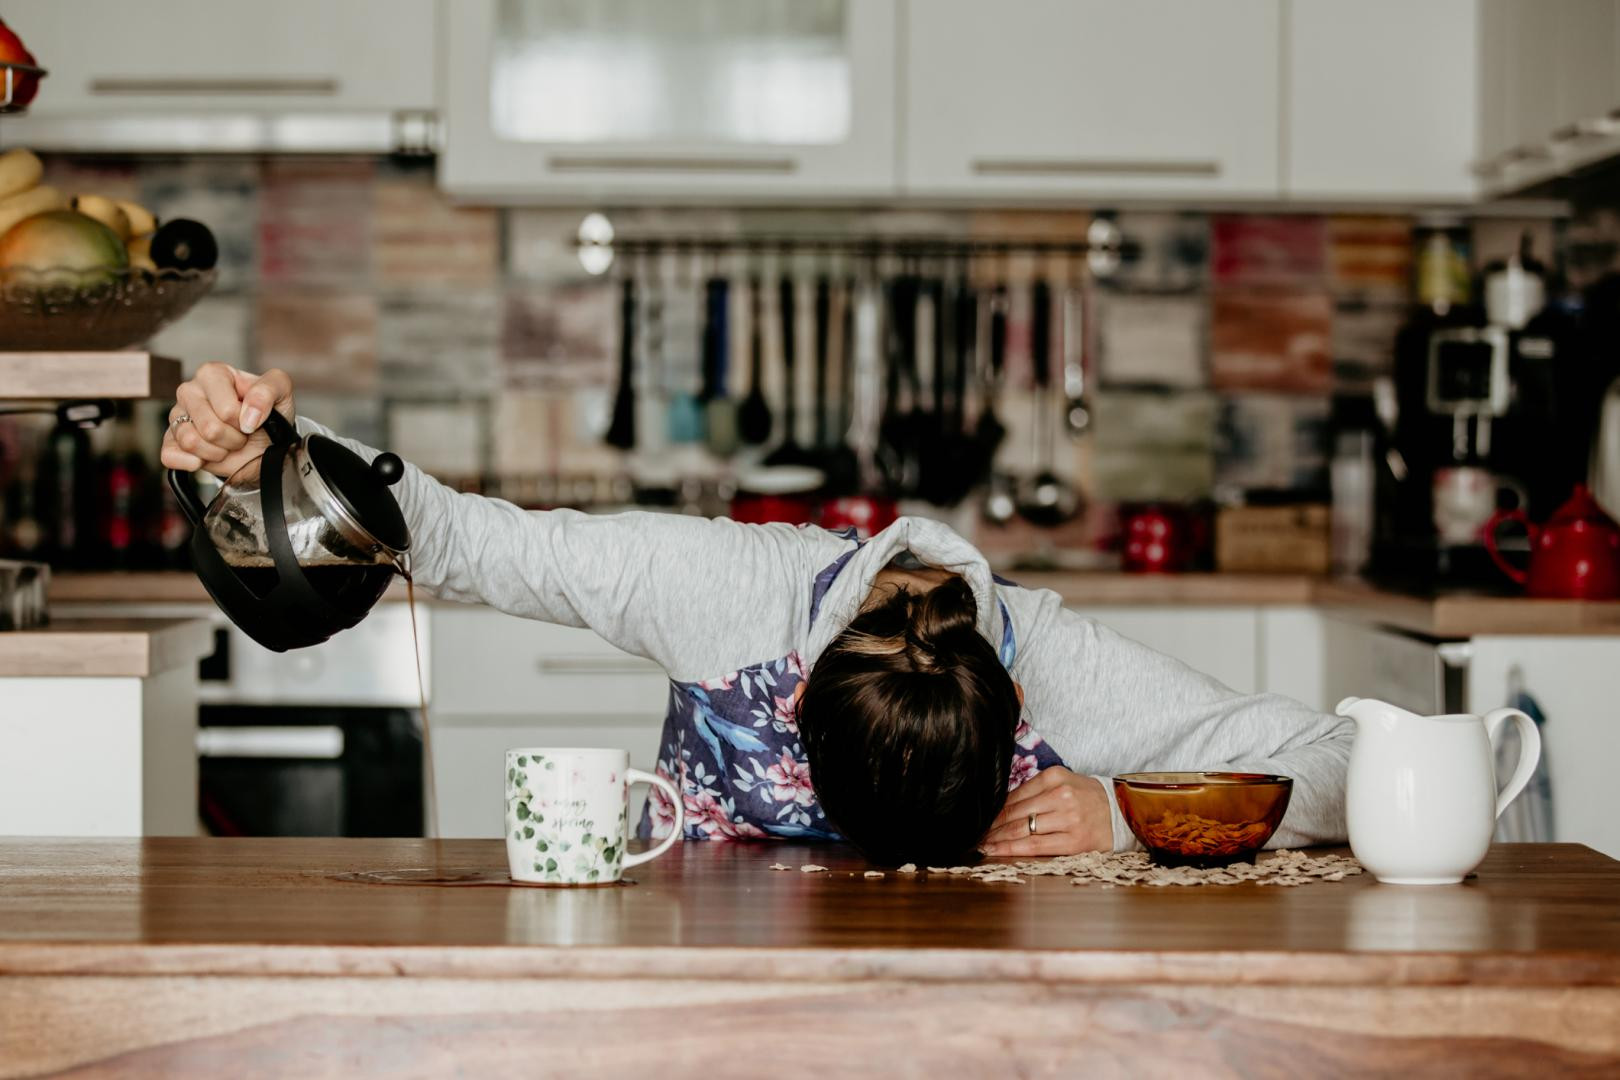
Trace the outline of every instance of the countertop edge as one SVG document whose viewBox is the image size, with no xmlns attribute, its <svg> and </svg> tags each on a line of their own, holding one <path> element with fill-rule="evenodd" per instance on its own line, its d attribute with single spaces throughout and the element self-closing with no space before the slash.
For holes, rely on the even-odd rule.
<svg viewBox="0 0 1620 1080">
<path fill-rule="evenodd" d="M 1183 607 L 1209 608 L 1309 608 L 1331 615 L 1441 640 L 1490 635 L 1528 635 L 1545 636 L 1620 635 L 1620 602 L 1534 599 L 1493 595 L 1410 596 L 1355 579 L 1323 578 L 1290 574 L 1223 574 L 1213 573 L 1145 575 L 1110 572 L 1014 573 L 1009 580 L 1025 588 L 1054 590 L 1066 605 L 1081 611 L 1110 607 L 1130 607 L 1148 610 Z M 69 572 L 54 574 L 49 585 L 52 604 L 105 605 L 132 608 L 211 603 L 199 580 L 184 571 L 123 572 Z M 406 591 L 401 582 L 384 595 L 385 602 L 405 601 Z M 431 604 L 450 603 L 429 597 Z"/>
<path fill-rule="evenodd" d="M 696 980 L 770 979 L 818 982 L 879 981 L 908 982 L 974 981 L 1113 984 L 1410 987 L 1422 986 L 1620 988 L 1620 957 L 1601 953 L 1537 953 L 1198 951 L 1145 952 L 882 948 L 529 946 L 247 945 L 16 942 L 0 945 L 0 977 L 47 975 L 180 976 L 253 976 L 524 979 L 545 978 Z"/>
<path fill-rule="evenodd" d="M 0 677 L 50 677 L 145 678 L 193 665 L 213 651 L 212 627 L 205 619 L 192 618 L 142 619 L 60 619 L 43 628 L 0 633 Z"/>
</svg>

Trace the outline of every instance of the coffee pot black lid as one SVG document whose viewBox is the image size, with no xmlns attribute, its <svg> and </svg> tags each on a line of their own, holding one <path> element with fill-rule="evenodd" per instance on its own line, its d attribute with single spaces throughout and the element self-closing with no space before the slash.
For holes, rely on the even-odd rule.
<svg viewBox="0 0 1620 1080">
<path fill-rule="evenodd" d="M 359 456 L 335 440 L 319 435 L 311 435 L 305 441 L 305 451 L 325 484 L 358 525 L 380 543 L 395 553 L 406 552 L 410 546 L 410 534 L 399 505 L 388 488 L 403 476 L 403 463 L 395 454 L 382 453 L 369 465 Z"/>
</svg>

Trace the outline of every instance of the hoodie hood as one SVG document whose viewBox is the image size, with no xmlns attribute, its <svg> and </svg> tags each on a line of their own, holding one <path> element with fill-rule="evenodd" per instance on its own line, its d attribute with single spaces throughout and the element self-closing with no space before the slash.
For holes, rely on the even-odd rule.
<svg viewBox="0 0 1620 1080">
<path fill-rule="evenodd" d="M 976 601 L 978 632 L 995 647 L 1002 639 L 1002 606 L 996 602 L 993 577 L 985 559 L 975 547 L 943 523 L 924 518 L 902 517 L 861 546 L 839 573 L 823 598 L 803 653 L 806 665 L 811 667 L 835 637 L 842 632 L 859 613 L 870 592 L 876 576 L 897 557 L 907 552 L 923 565 L 959 574 L 968 584 Z"/>
</svg>

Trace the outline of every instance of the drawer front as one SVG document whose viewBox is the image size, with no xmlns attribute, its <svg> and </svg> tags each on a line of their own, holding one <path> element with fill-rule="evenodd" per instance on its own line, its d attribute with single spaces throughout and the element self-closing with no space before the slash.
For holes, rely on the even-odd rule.
<svg viewBox="0 0 1620 1080">
<path fill-rule="evenodd" d="M 1258 613 L 1254 608 L 1086 607 L 1074 609 L 1124 636 L 1174 658 L 1240 692 L 1249 693 L 1258 689 Z"/>
<path fill-rule="evenodd" d="M 443 604 L 433 606 L 432 662 L 434 707 L 445 712 L 491 716 L 529 716 L 605 715 L 662 717 L 667 702 L 668 679 L 657 665 L 617 649 L 588 630 L 517 618 L 484 608 L 463 608 Z"/>
<path fill-rule="evenodd" d="M 505 752 L 509 749 L 534 746 L 618 748 L 628 752 L 632 766 L 650 772 L 655 768 L 663 717 L 594 716 L 581 719 L 545 719 L 540 717 L 472 716 L 438 713 L 433 718 L 434 778 L 437 790 L 440 836 L 447 838 L 495 838 L 503 835 Z M 647 785 L 633 785 L 630 792 L 632 829 L 638 820 L 647 794 Z"/>
</svg>

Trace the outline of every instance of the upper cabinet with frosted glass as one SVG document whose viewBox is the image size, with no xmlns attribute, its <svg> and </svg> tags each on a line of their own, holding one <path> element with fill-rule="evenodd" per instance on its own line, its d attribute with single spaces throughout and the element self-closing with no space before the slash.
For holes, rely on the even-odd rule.
<svg viewBox="0 0 1620 1080">
<path fill-rule="evenodd" d="M 453 194 L 482 201 L 562 200 L 652 197 L 854 197 L 891 195 L 895 188 L 895 0 L 458 0 L 446 6 L 445 150 L 440 163 L 440 183 Z"/>
</svg>

